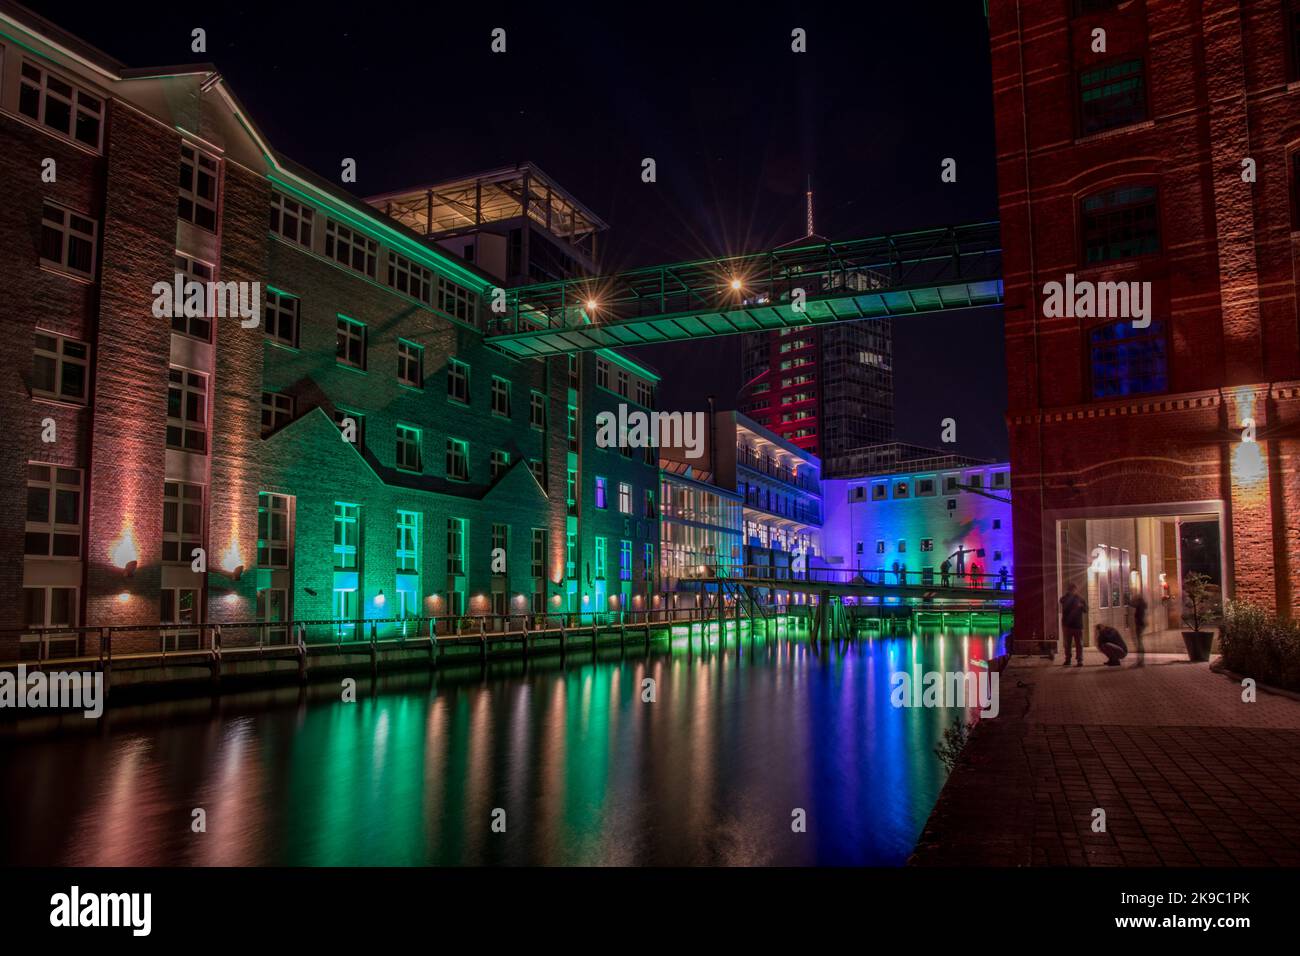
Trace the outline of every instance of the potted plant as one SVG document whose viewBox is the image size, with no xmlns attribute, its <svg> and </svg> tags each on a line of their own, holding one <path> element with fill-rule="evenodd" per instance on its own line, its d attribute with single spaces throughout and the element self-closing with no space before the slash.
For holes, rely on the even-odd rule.
<svg viewBox="0 0 1300 956">
<path fill-rule="evenodd" d="M 1219 587 L 1211 582 L 1209 577 L 1199 572 L 1190 572 L 1183 581 L 1183 602 L 1187 613 L 1190 617 L 1193 629 L 1182 633 L 1189 660 L 1195 662 L 1209 661 L 1214 635 L 1213 630 L 1202 630 L 1202 624 L 1212 624 L 1217 617 L 1219 606 Z"/>
</svg>

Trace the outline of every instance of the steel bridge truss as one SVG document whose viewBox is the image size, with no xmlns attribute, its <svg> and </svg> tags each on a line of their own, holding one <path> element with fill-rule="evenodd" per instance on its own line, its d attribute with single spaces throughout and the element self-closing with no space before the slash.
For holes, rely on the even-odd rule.
<svg viewBox="0 0 1300 956">
<path fill-rule="evenodd" d="M 523 286 L 506 291 L 504 314 L 487 311 L 487 339 L 501 349 L 523 358 L 865 319 L 912 315 L 996 305 L 1003 301 L 999 228 L 996 221 L 854 240 L 791 246 L 748 255 L 648 267 L 615 274 Z"/>
</svg>

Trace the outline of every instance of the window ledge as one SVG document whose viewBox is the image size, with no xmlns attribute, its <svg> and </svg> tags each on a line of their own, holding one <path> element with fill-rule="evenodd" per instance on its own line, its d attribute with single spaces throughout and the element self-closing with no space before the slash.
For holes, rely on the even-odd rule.
<svg viewBox="0 0 1300 956">
<path fill-rule="evenodd" d="M 1080 137 L 1074 139 L 1074 145 L 1082 145 L 1137 131 L 1154 128 L 1156 122 L 1150 118 L 1142 121 Z"/>
</svg>

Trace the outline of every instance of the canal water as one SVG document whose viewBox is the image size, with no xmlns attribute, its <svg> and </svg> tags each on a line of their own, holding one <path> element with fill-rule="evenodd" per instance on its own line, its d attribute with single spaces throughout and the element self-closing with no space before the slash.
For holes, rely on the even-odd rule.
<svg viewBox="0 0 1300 956">
<path fill-rule="evenodd" d="M 8 864 L 105 865 L 419 865 L 502 864 L 649 865 L 900 865 L 905 862 L 946 778 L 934 749 L 957 711 L 941 708 L 895 708 L 890 701 L 891 673 L 964 670 L 1001 652 L 996 636 L 959 629 L 814 646 L 793 624 L 779 636 L 721 640 L 680 629 L 646 654 L 640 646 L 552 658 L 371 678 L 358 672 L 357 702 L 343 703 L 336 683 L 204 699 L 113 708 L 97 723 L 77 717 L 0 725 L 0 862 Z M 207 832 L 192 832 L 196 809 L 204 810 Z M 653 678 L 655 701 L 644 702 L 644 678 Z M 800 810 L 807 830 L 794 832 Z"/>
</svg>

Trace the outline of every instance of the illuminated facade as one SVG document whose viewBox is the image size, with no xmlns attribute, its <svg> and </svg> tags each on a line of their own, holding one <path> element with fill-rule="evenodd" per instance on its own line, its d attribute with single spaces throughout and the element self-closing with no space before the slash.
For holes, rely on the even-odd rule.
<svg viewBox="0 0 1300 956">
<path fill-rule="evenodd" d="M 639 450 L 596 447 L 595 414 L 618 405 L 652 406 L 657 375 L 612 352 L 520 361 L 484 344 L 490 290 L 513 279 L 453 255 L 437 237 L 413 231 L 276 154 L 212 67 L 133 71 L 47 24 L 0 10 L 0 161 L 11 190 L 0 211 L 8 316 L 3 406 L 11 431 L 0 479 L 4 554 L 22 556 L 0 568 L 0 627 L 343 619 L 632 608 L 650 597 L 657 565 L 658 461 Z M 155 283 L 171 284 L 176 275 L 255 293 L 256 316 L 193 314 L 157 319 Z M 547 180 L 552 207 L 550 245 L 586 268 L 588 234 L 560 221 L 572 202 Z M 523 278 L 534 272 L 526 256 L 512 260 Z"/>
<path fill-rule="evenodd" d="M 1004 582 L 1009 588 L 1015 577 L 1010 498 L 1010 476 L 1007 464 L 979 463 L 955 455 L 901 463 L 898 468 L 855 478 L 825 480 L 822 485 L 827 514 L 822 534 L 829 566 L 853 569 L 884 582 L 894 582 L 899 571 L 911 573 L 910 582 L 927 584 L 944 585 L 945 561 L 949 584 L 979 583 L 995 588 Z"/>
<path fill-rule="evenodd" d="M 1059 639 L 1058 599 L 1070 582 L 1088 595 L 1089 624 L 1131 622 L 1127 604 L 1139 592 L 1157 613 L 1156 627 L 1178 626 L 1181 583 L 1189 571 L 1203 571 L 1230 596 L 1289 612 L 1300 594 L 1300 355 L 1294 260 L 1300 189 L 1296 135 L 1300 102 L 1290 91 L 1300 79 L 1300 24 L 1290 3 L 1235 4 L 1034 2 L 991 6 L 990 21 L 1004 272 L 1010 458 L 1014 481 L 1017 642 Z M 1045 308 L 1051 283 L 1145 290 L 1145 316 L 1133 309 Z"/>
<path fill-rule="evenodd" d="M 661 510 L 660 533 L 661 560 L 660 581 L 662 590 L 669 592 L 678 590 L 693 578 L 712 576 L 732 576 L 743 562 L 742 535 L 742 498 L 734 489 L 724 488 L 714 483 L 712 474 L 680 461 L 663 460 L 661 464 Z"/>
</svg>

